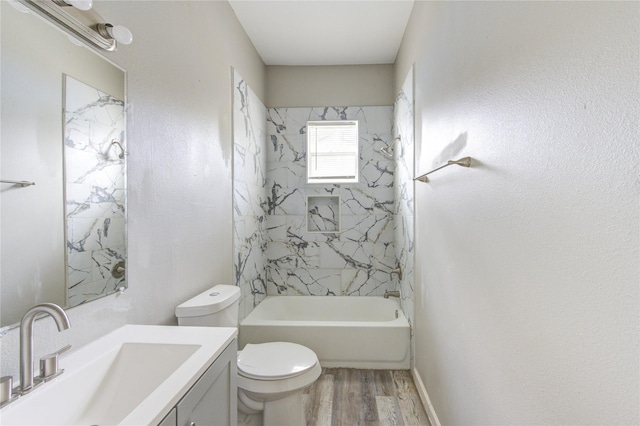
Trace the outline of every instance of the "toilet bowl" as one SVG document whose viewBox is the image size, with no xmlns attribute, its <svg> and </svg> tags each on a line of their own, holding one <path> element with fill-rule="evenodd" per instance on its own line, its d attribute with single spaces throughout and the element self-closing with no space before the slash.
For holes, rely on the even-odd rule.
<svg viewBox="0 0 640 426">
<path fill-rule="evenodd" d="M 316 355 L 312 350 L 304 346 L 287 342 L 270 342 L 258 344 L 247 344 L 238 354 L 238 374 L 237 378 L 238 396 L 238 407 L 241 412 L 250 415 L 261 415 L 263 426 L 305 425 L 305 417 L 302 396 L 303 390 L 317 380 L 322 370 Z M 227 285 L 218 285 L 177 306 L 175 313 L 180 326 L 205 326 L 238 327 L 238 310 L 240 291 L 239 287 Z"/>
<path fill-rule="evenodd" d="M 302 391 L 317 380 L 321 372 L 321 367 L 314 352 L 307 348 L 298 344 L 283 342 L 272 342 L 260 344 L 247 344 L 238 357 L 238 374 L 237 381 L 240 410 L 247 414 L 262 413 L 264 425 L 305 425 L 305 418 L 302 397 Z"/>
</svg>

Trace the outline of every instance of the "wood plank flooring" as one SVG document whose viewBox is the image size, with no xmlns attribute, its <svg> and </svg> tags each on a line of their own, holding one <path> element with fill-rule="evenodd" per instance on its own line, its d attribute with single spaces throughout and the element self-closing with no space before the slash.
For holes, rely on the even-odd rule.
<svg viewBox="0 0 640 426">
<path fill-rule="evenodd" d="M 385 370 L 368 370 L 333 368 L 323 368 L 322 375 L 313 385 L 306 389 L 303 396 L 304 400 L 307 426 L 351 426 L 358 425 L 375 426 L 379 425 L 430 426 L 428 419 L 409 371 Z"/>
</svg>

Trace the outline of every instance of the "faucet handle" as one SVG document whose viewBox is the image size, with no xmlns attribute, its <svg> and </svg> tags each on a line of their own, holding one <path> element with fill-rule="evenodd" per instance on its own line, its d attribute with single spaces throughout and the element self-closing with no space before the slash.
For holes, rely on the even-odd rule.
<svg viewBox="0 0 640 426">
<path fill-rule="evenodd" d="M 63 373 L 64 370 L 58 370 L 58 361 L 59 355 L 71 349 L 71 345 L 66 345 L 66 346 L 55 352 L 44 356 L 40 358 L 40 376 L 37 378 L 42 381 L 47 381 Z"/>
<path fill-rule="evenodd" d="M 0 378 L 0 407 L 3 407 L 13 401 L 17 399 L 20 395 L 19 393 L 14 394 L 12 388 L 13 380 L 12 376 L 4 376 Z"/>
</svg>

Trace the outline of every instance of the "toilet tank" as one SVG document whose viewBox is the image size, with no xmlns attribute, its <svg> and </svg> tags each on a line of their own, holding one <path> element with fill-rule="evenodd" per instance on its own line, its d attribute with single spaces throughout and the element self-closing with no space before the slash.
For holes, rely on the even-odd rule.
<svg viewBox="0 0 640 426">
<path fill-rule="evenodd" d="M 240 290 L 238 286 L 220 284 L 209 289 L 181 304 L 176 308 L 175 313 L 178 320 L 178 325 L 183 326 L 235 327 L 238 327 L 238 310 L 240 294 Z"/>
</svg>

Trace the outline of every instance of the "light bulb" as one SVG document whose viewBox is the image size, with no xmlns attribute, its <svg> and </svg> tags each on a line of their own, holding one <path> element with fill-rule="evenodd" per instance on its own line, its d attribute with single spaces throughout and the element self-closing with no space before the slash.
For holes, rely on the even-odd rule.
<svg viewBox="0 0 640 426">
<path fill-rule="evenodd" d="M 109 35 L 118 42 L 127 45 L 131 44 L 133 37 L 132 33 L 127 27 L 120 25 L 107 25 L 106 29 Z"/>
<path fill-rule="evenodd" d="M 90 10 L 92 7 L 93 0 L 64 0 L 65 2 L 66 3 L 80 10 Z"/>
</svg>

